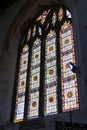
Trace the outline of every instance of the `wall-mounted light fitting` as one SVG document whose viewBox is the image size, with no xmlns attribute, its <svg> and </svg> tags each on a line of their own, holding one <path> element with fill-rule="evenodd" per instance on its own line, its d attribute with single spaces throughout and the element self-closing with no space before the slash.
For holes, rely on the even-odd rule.
<svg viewBox="0 0 87 130">
<path fill-rule="evenodd" d="M 79 67 L 75 66 L 72 62 L 69 62 L 69 65 L 70 69 L 73 73 L 77 73 L 80 74 L 80 70 Z"/>
</svg>

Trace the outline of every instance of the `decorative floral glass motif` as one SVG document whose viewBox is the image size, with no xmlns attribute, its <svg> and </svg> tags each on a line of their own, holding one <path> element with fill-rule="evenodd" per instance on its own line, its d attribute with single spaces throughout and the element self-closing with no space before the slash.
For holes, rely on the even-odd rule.
<svg viewBox="0 0 87 130">
<path fill-rule="evenodd" d="M 14 122 L 18 122 L 23 120 L 24 115 L 24 111 L 25 99 L 26 83 L 27 72 L 28 60 L 28 55 L 29 49 L 27 45 L 23 48 L 23 50 L 21 54 L 20 61 L 20 65 L 18 79 L 17 93 L 16 100 L 16 106 L 15 113 Z"/>
<path fill-rule="evenodd" d="M 55 32 L 51 30 L 49 34 L 47 35 L 46 42 L 46 48 L 45 63 L 45 102 L 44 100 L 45 104 L 44 105 L 45 115 L 57 113 L 57 82 L 56 67 L 56 34 Z"/>
<path fill-rule="evenodd" d="M 28 114 L 28 118 L 33 118 L 38 117 L 38 111 L 39 107 L 38 109 L 39 105 L 39 94 L 40 80 L 40 56 L 41 48 L 40 50 L 41 46 L 41 42 L 40 39 L 37 38 L 33 45 L 32 50 L 32 54 L 31 65 L 30 78 L 29 93 L 29 99 Z"/>
<path fill-rule="evenodd" d="M 72 25 L 69 21 L 66 21 L 61 28 L 60 35 L 60 46 L 61 50 L 60 48 L 61 60 L 61 75 L 62 91 L 62 107 L 63 111 L 67 111 L 75 109 L 78 109 L 79 106 L 78 101 L 78 94 L 77 81 L 76 74 L 71 71 L 70 70 L 69 66 L 69 62 L 71 62 L 75 64 L 75 56 L 74 45 Z"/>
</svg>

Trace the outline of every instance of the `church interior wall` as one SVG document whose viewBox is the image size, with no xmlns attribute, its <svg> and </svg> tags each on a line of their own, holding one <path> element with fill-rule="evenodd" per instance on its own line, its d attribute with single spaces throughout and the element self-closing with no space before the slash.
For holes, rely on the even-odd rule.
<svg viewBox="0 0 87 130">
<path fill-rule="evenodd" d="M 41 9 L 44 5 L 48 5 L 53 2 L 54 3 L 58 3 L 58 1 L 56 0 L 49 0 L 43 1 L 45 0 L 38 0 L 31 8 L 30 6 L 28 11 L 20 18 L 20 15 L 22 14 L 19 13 L 19 17 L 18 19 L 17 13 L 20 12 L 22 11 L 20 11 L 23 5 L 27 1 L 20 0 L 20 1 L 8 9 L 0 16 L 0 63 L 0 110 L 0 125 L 9 123 L 11 108 L 12 96 L 14 84 L 15 75 L 17 58 L 18 50 L 18 45 L 20 42 L 21 35 L 20 30 L 24 23 L 25 24 L 28 19 L 32 19 L 37 13 L 40 9 L 38 8 L 41 7 Z M 78 75 L 79 98 L 80 104 L 80 109 L 72 112 L 72 122 L 75 123 L 80 123 L 87 124 L 87 67 L 87 37 L 86 39 L 87 33 L 87 1 L 85 0 L 81 1 L 77 0 L 65 0 L 64 3 L 64 5 L 68 7 L 71 11 L 72 15 L 73 27 L 74 31 L 75 45 L 76 59 L 78 67 L 80 67 L 81 74 Z M 40 128 L 37 130 L 54 130 L 55 128 L 55 121 L 60 121 L 69 122 L 70 120 L 70 114 L 68 111 L 67 113 L 63 113 L 58 115 L 53 116 L 49 116 L 45 118 L 45 127 L 40 129 Z M 14 130 L 17 130 L 18 128 L 18 124 L 12 127 L 14 127 Z M 11 35 L 12 27 L 13 29 L 15 25 L 15 29 L 12 33 L 14 33 Z M 16 21 L 19 20 L 18 24 L 17 24 L 13 22 Z M 9 130 L 10 130 L 10 127 L 6 128 L 4 129 Z M 7 38 L 8 35 L 8 40 Z M 36 129 L 31 129 L 34 130 Z"/>
</svg>

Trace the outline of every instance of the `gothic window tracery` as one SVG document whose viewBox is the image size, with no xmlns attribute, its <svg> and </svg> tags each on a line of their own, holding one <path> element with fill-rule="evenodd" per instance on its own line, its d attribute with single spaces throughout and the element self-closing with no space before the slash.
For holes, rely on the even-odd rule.
<svg viewBox="0 0 87 130">
<path fill-rule="evenodd" d="M 61 112 L 65 112 L 69 111 L 76 110 L 79 108 L 78 94 L 78 89 L 77 78 L 76 74 L 72 73 L 70 70 L 69 66 L 69 62 L 73 62 L 75 65 L 76 63 L 75 55 L 74 40 L 72 22 L 72 17 L 70 12 L 67 8 L 60 5 L 53 5 L 55 6 L 46 9 L 41 13 L 40 13 L 36 19 L 36 20 L 32 26 L 33 26 L 33 28 L 29 27 L 26 38 L 26 43 L 21 53 L 18 77 L 18 83 L 16 87 L 17 87 L 16 98 L 14 117 L 14 122 L 19 122 L 24 120 L 26 114 L 27 119 L 35 118 L 39 118 L 40 114 L 39 109 L 45 115 L 43 116 L 57 114 Z M 42 103 L 44 110 L 40 108 L 40 100 L 42 100 Z M 27 103 L 25 103 L 25 99 L 27 99 Z M 57 108 L 61 107 L 61 111 Z M 43 76 L 43 82 L 41 79 Z M 29 57 L 29 53 L 30 55 L 31 53 L 30 58 Z M 41 95 L 40 93 L 45 93 Z M 27 92 L 27 97 L 26 95 Z M 27 110 L 26 112 L 24 111 Z"/>
</svg>

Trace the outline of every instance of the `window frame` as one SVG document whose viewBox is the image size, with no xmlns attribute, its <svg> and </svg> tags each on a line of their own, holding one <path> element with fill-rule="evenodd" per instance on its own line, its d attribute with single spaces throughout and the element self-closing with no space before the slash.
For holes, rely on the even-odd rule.
<svg viewBox="0 0 87 130">
<path fill-rule="evenodd" d="M 25 104 L 24 113 L 24 117 L 22 122 L 18 122 L 20 125 L 20 127 L 24 125 L 24 123 L 30 122 L 34 121 L 34 120 L 38 122 L 41 118 L 42 121 L 43 122 L 44 118 L 44 98 L 43 98 L 44 96 L 44 89 L 43 85 L 44 87 L 45 69 L 45 46 L 46 42 L 45 41 L 48 33 L 51 29 L 52 27 L 52 31 L 54 29 L 55 30 L 57 36 L 56 37 L 56 43 L 59 43 L 57 44 L 56 45 L 57 49 L 58 48 L 56 52 L 57 54 L 57 76 L 58 74 L 57 79 L 58 86 L 57 84 L 57 90 L 58 94 L 56 95 L 60 95 L 58 97 L 58 103 L 59 105 L 57 105 L 58 109 L 58 114 L 62 113 L 66 113 L 62 111 L 62 101 L 61 82 L 60 83 L 61 75 L 61 69 L 59 69 L 60 67 L 60 45 L 59 38 L 60 28 L 63 24 L 65 21 L 66 20 L 71 22 L 72 24 L 72 18 L 66 18 L 65 11 L 64 14 L 64 18 L 60 24 L 59 24 L 57 29 L 59 30 L 56 30 L 56 27 L 53 28 L 52 25 L 46 32 L 46 35 L 45 32 L 44 34 L 45 30 L 43 29 L 43 37 L 38 35 L 36 32 L 36 34 L 34 39 L 32 37 L 31 37 L 30 41 L 26 42 L 27 41 L 27 37 L 28 27 L 26 29 L 26 33 L 24 33 L 24 39 L 23 44 L 19 44 L 18 49 L 17 60 L 16 67 L 15 80 L 13 92 L 13 96 L 11 112 L 11 116 L 10 120 L 12 123 L 14 119 L 15 105 L 17 89 L 18 78 L 20 63 L 20 57 L 22 50 L 26 43 L 28 44 L 29 48 L 30 52 L 29 50 L 28 62 L 28 67 L 27 72 L 28 72 L 27 75 L 26 82 L 27 80 L 26 85 Z M 31 65 L 29 62 L 31 62 L 32 50 L 32 48 L 33 42 L 35 38 L 37 38 L 38 36 L 41 40 L 41 57 L 40 61 L 41 59 L 40 74 L 40 88 L 39 99 L 43 99 L 42 100 L 39 100 L 39 117 L 35 119 L 27 119 L 28 109 L 28 98 L 29 94 L 28 93 L 29 87 L 28 85 L 30 81 L 30 78 L 27 77 L 30 77 L 30 67 Z M 32 28 L 35 23 L 37 16 L 38 16 L 44 11 L 48 9 L 46 8 L 50 8 L 52 13 L 53 11 L 52 6 L 55 7 L 55 6 L 59 8 L 62 7 L 63 7 L 64 11 L 69 10 L 69 9 L 63 5 L 60 4 L 52 5 L 46 7 L 42 9 L 39 12 L 32 20 L 32 25 L 28 25 L 28 26 L 32 26 Z M 47 18 L 44 24 L 44 28 L 46 27 L 46 24 L 48 20 L 48 18 Z M 37 26 L 41 26 L 43 28 L 42 26 L 43 25 L 41 25 L 37 22 L 36 21 Z M 33 124 L 36 124 L 35 127 L 40 127 L 35 123 Z M 41 126 L 44 126 L 44 123 L 41 124 L 43 125 Z M 35 31 L 37 32 L 37 30 Z M 58 88 L 59 86 L 59 90 Z M 60 106 L 61 106 L 60 108 L 59 106 Z M 66 112 L 67 114 L 67 111 Z"/>
</svg>

